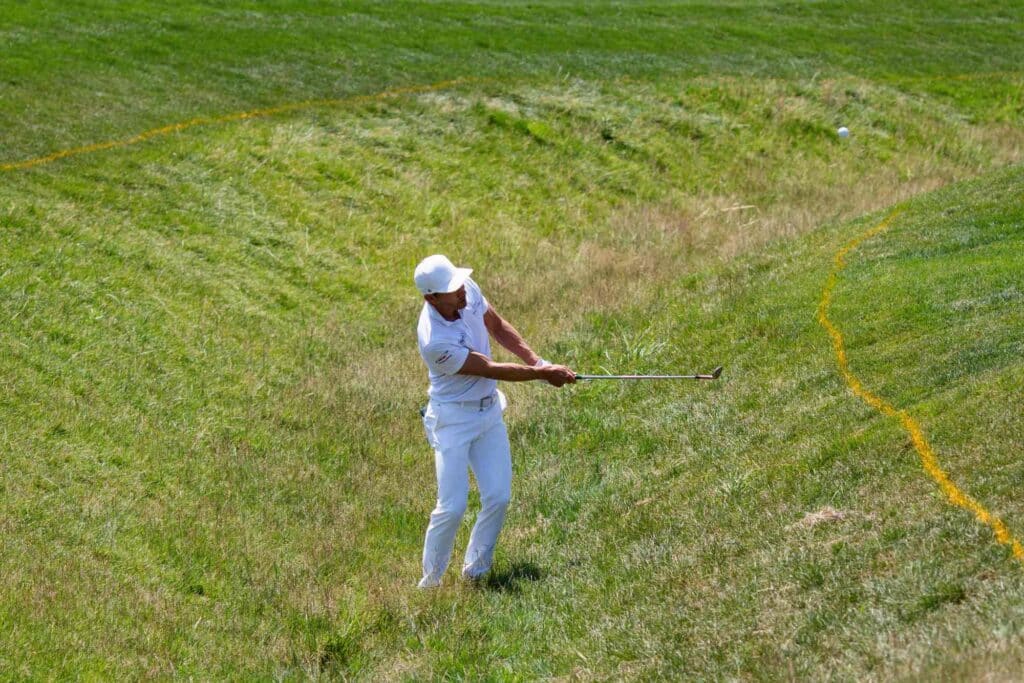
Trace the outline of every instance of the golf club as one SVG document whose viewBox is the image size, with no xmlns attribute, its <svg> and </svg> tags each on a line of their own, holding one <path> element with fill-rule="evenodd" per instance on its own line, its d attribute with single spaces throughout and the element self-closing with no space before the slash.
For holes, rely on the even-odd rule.
<svg viewBox="0 0 1024 683">
<path fill-rule="evenodd" d="M 665 379 L 678 379 L 711 380 L 718 379 L 722 373 L 723 367 L 718 365 L 710 374 L 678 375 L 580 375 L 576 375 L 576 380 L 599 380 L 603 379 L 622 380 L 642 380 Z"/>
</svg>

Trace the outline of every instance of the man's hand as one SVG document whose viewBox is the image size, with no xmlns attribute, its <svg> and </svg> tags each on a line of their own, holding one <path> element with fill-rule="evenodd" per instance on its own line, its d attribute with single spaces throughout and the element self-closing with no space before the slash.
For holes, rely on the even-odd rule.
<svg viewBox="0 0 1024 683">
<path fill-rule="evenodd" d="M 565 366 L 548 364 L 538 369 L 541 374 L 541 378 L 556 387 L 560 387 L 568 383 L 576 383 L 576 374 L 569 368 Z"/>
</svg>

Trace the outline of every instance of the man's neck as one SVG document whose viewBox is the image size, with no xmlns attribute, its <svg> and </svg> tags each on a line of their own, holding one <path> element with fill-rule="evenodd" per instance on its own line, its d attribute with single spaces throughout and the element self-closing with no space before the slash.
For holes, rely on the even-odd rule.
<svg viewBox="0 0 1024 683">
<path fill-rule="evenodd" d="M 461 317 L 459 309 L 455 309 L 450 312 L 450 314 L 446 314 L 442 309 L 433 304 L 431 304 L 435 309 L 441 317 L 450 322 L 453 322 L 457 320 Z"/>
</svg>

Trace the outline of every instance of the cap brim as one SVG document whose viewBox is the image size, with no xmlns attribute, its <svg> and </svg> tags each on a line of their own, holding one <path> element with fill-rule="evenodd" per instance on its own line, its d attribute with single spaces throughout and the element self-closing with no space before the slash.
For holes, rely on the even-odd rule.
<svg viewBox="0 0 1024 683">
<path fill-rule="evenodd" d="M 473 271 L 468 268 L 455 268 L 455 274 L 450 282 L 449 282 L 447 290 L 448 293 L 455 291 L 462 287 L 466 280 Z"/>
</svg>

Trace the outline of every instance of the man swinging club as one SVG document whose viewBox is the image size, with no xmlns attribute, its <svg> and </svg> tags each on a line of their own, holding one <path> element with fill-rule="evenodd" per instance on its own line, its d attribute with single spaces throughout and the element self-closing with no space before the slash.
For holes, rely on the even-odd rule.
<svg viewBox="0 0 1024 683">
<path fill-rule="evenodd" d="M 429 443 L 434 450 L 438 493 L 424 541 L 422 589 L 438 586 L 450 560 L 456 533 L 466 509 L 469 487 L 468 468 L 472 468 L 480 490 L 481 506 L 464 557 L 463 578 L 477 580 L 490 569 L 496 543 L 510 498 L 512 473 L 509 441 L 502 415 L 507 400 L 497 388 L 497 380 L 514 381 L 544 380 L 557 387 L 577 381 L 575 373 L 567 367 L 547 363 L 532 350 L 518 332 L 490 306 L 475 282 L 469 278 L 472 269 L 456 268 L 444 255 L 434 255 L 423 260 L 415 269 L 414 281 L 425 301 L 418 323 L 418 345 L 429 372 L 429 403 L 422 416 Z M 525 363 L 495 363 L 490 356 L 490 336 Z"/>
</svg>

